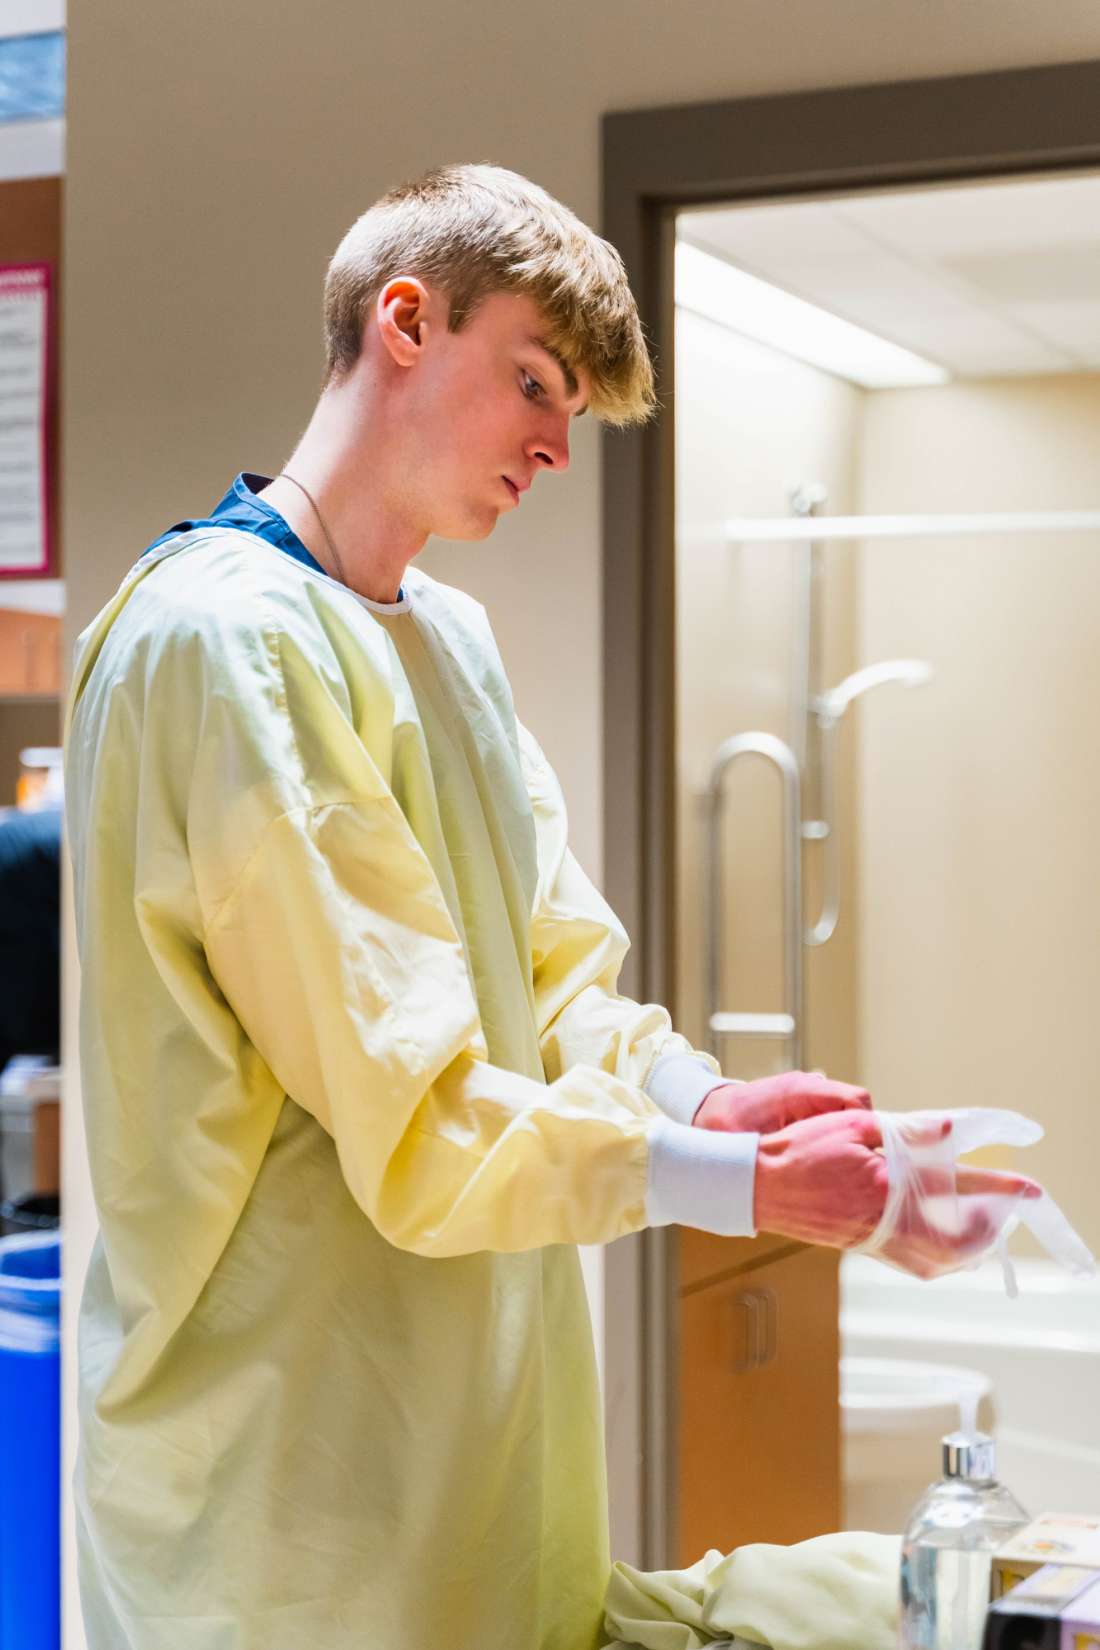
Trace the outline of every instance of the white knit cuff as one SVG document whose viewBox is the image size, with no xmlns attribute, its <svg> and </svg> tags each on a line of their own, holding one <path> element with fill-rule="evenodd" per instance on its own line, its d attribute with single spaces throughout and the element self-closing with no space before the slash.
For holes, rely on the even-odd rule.
<svg viewBox="0 0 1100 1650">
<path fill-rule="evenodd" d="M 644 1085 L 645 1092 L 670 1119 L 689 1126 L 708 1092 L 728 1081 L 720 1072 L 716 1072 L 701 1058 L 692 1054 L 678 1053 L 659 1057 L 654 1064 Z"/>
<path fill-rule="evenodd" d="M 646 1208 L 649 1226 L 681 1224 L 724 1236 L 756 1236 L 753 1211 L 758 1133 L 732 1133 L 689 1127 L 662 1116 L 653 1118 L 646 1133 L 649 1151 Z"/>
</svg>

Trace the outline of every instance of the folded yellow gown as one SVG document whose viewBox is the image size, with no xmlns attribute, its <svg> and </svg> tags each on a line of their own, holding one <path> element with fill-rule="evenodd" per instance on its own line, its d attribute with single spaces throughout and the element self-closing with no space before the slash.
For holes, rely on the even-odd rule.
<svg viewBox="0 0 1100 1650">
<path fill-rule="evenodd" d="M 681 1571 L 642 1572 L 622 1563 L 615 1564 L 606 1600 L 606 1650 L 700 1650 L 716 1644 L 766 1646 L 770 1650 L 895 1650 L 897 1629 L 900 1550 L 899 1537 L 866 1532 L 829 1534 L 787 1547 L 761 1543 L 744 1545 L 726 1556 L 711 1550 L 696 1565 Z"/>
<path fill-rule="evenodd" d="M 80 1066 L 99 1228 L 80 1323 L 80 1450 L 76 1489 L 81 1585 L 90 1650 L 593 1650 L 609 1571 L 600 1397 L 576 1243 L 602 1243 L 644 1225 L 649 1126 L 661 1114 L 640 1087 L 657 1054 L 686 1050 L 662 1010 L 633 1004 L 614 991 L 627 939 L 568 851 L 561 794 L 536 744 L 519 728 L 488 624 L 479 605 L 410 568 L 403 603 L 373 605 L 252 534 L 217 527 L 182 534 L 146 554 L 79 641 L 70 702 L 65 786 L 82 972 Z"/>
</svg>

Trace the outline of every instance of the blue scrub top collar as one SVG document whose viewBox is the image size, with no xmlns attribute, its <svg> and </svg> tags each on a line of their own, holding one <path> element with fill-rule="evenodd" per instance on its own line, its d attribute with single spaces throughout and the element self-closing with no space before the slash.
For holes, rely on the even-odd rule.
<svg viewBox="0 0 1100 1650">
<path fill-rule="evenodd" d="M 235 528 L 252 533 L 280 549 L 315 572 L 330 578 L 281 514 L 257 494 L 270 484 L 271 478 L 251 472 L 240 472 L 208 518 L 186 520 L 173 525 L 147 548 L 153 549 L 181 533 L 214 526 Z M 403 585 L 394 604 L 368 604 L 384 611 L 393 611 L 407 600 Z"/>
</svg>

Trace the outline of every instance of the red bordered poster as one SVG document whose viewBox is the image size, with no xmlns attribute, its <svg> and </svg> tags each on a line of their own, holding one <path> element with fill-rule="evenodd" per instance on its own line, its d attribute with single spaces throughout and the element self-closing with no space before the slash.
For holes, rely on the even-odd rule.
<svg viewBox="0 0 1100 1650">
<path fill-rule="evenodd" d="M 0 575 L 44 576 L 49 570 L 49 515 L 47 503 L 47 411 L 50 268 L 48 264 L 0 265 Z"/>
</svg>

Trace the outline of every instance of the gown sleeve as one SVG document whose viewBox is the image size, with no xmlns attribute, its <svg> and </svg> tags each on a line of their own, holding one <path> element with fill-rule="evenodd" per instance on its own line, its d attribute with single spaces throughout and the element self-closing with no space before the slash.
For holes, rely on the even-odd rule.
<svg viewBox="0 0 1100 1650">
<path fill-rule="evenodd" d="M 689 1125 L 705 1094 L 725 1080 L 714 1056 L 694 1049 L 684 1037 L 674 1031 L 666 1008 L 653 1004 L 642 1005 L 618 993 L 617 980 L 630 943 L 618 918 L 590 881 L 569 848 L 567 811 L 557 778 L 532 733 L 519 726 L 521 763 L 536 825 L 539 877 L 531 934 L 533 978 L 540 1045 L 548 1081 L 582 1063 L 601 1068 L 646 1091 L 666 1115 Z"/>
<path fill-rule="evenodd" d="M 384 1237 L 398 1247 L 430 1257 L 530 1249 L 557 1243 L 599 1244 L 649 1225 L 688 1219 L 734 1233 L 751 1227 L 751 1167 L 746 1214 L 744 1136 L 722 1136 L 669 1121 L 633 1079 L 630 1064 L 573 1063 L 545 1083 L 490 1064 L 460 939 L 433 869 L 385 779 L 396 732 L 388 646 L 381 631 L 377 659 L 337 645 L 329 614 L 313 622 L 289 606 L 271 625 L 254 614 L 219 616 L 217 647 L 188 647 L 190 699 L 201 707 L 201 729 L 187 797 L 187 833 L 210 975 L 252 1045 L 286 1094 L 332 1135 L 348 1190 Z"/>
<path fill-rule="evenodd" d="M 398 1247 L 433 1256 L 607 1241 L 646 1225 L 650 1126 L 661 1113 L 639 1088 L 605 1070 L 583 1067 L 548 1085 L 490 1064 L 460 940 L 435 873 L 387 783 L 395 723 L 388 643 L 381 629 L 375 656 L 339 644 L 329 615 L 202 614 L 199 633 L 162 646 L 154 685 L 161 709 L 160 762 L 186 799 L 185 837 L 198 903 L 198 923 L 210 979 L 281 1088 L 332 1136 L 348 1189 L 384 1236 Z M 185 788 L 172 768 L 191 749 Z"/>
</svg>

